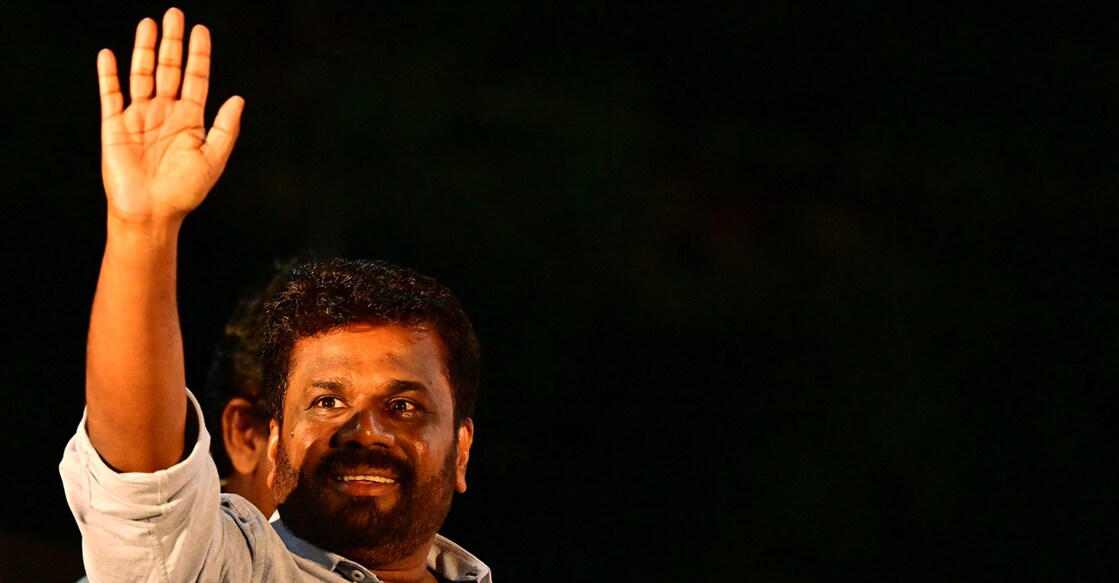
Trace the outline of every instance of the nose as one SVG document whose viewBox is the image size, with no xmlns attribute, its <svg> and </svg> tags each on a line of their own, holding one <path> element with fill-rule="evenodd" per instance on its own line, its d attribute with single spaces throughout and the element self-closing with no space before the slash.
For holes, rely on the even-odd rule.
<svg viewBox="0 0 1119 583">
<path fill-rule="evenodd" d="M 335 433 L 332 439 L 332 446 L 339 447 L 351 444 L 366 448 L 373 447 L 391 447 L 394 443 L 394 436 L 382 422 L 374 408 L 363 408 L 358 410 L 351 416 L 346 421 Z"/>
</svg>

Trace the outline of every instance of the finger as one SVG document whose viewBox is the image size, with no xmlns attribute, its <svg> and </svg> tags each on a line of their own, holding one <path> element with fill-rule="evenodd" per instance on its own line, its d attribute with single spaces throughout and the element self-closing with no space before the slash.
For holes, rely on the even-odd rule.
<svg viewBox="0 0 1119 583">
<path fill-rule="evenodd" d="M 208 29 L 201 25 L 195 25 L 191 32 L 189 43 L 189 52 L 183 82 L 181 99 L 204 107 L 208 91 L 210 67 L 211 42 Z"/>
<path fill-rule="evenodd" d="M 97 64 L 101 110 L 102 121 L 120 113 L 123 107 L 123 97 L 121 93 L 116 61 L 112 51 L 108 49 L 102 49 L 98 55 Z"/>
<path fill-rule="evenodd" d="M 159 47 L 158 63 L 155 76 L 157 96 L 175 98 L 178 93 L 181 74 L 182 52 L 182 45 L 184 22 L 183 12 L 176 8 L 171 8 L 166 13 L 163 20 L 163 32 Z"/>
<path fill-rule="evenodd" d="M 218 168 L 224 167 L 239 133 L 241 117 L 244 106 L 244 99 L 238 96 L 233 96 L 222 105 L 215 117 L 214 123 L 206 136 L 205 142 L 201 147 L 202 154 L 209 160 L 211 165 Z"/>
<path fill-rule="evenodd" d="M 149 18 L 145 18 L 138 25 L 132 57 L 130 76 L 130 97 L 132 101 L 147 99 L 151 97 L 153 86 L 153 74 L 155 62 L 155 53 L 154 49 L 157 35 L 157 28 L 155 22 Z"/>
</svg>

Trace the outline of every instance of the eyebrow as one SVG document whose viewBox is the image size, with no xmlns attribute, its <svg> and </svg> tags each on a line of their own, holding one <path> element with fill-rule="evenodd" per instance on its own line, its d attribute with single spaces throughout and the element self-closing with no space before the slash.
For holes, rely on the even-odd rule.
<svg viewBox="0 0 1119 583">
<path fill-rule="evenodd" d="M 308 389 L 318 389 L 332 391 L 343 391 L 347 384 L 339 380 L 327 378 L 329 379 L 317 379 L 313 381 L 308 385 Z"/>
<path fill-rule="evenodd" d="M 430 393 L 431 389 L 424 383 L 417 381 L 403 380 L 395 379 L 389 383 L 388 390 L 390 394 L 397 394 L 410 391 L 425 393 Z"/>
<path fill-rule="evenodd" d="M 387 393 L 393 395 L 409 391 L 425 393 L 430 393 L 431 389 L 424 383 L 417 381 L 394 379 L 387 384 Z M 327 378 L 325 379 L 317 379 L 311 382 L 308 386 L 308 390 L 314 390 L 314 389 L 337 392 L 344 392 L 350 384 L 336 379 Z"/>
</svg>

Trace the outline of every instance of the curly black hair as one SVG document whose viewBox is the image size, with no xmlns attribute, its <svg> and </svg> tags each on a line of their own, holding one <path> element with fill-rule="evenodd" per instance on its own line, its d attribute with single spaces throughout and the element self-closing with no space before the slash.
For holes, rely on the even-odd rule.
<svg viewBox="0 0 1119 583">
<path fill-rule="evenodd" d="M 262 350 L 263 378 L 262 388 L 271 416 L 282 424 L 283 403 L 291 366 L 291 354 L 297 340 L 353 324 L 394 325 L 429 328 L 435 331 L 445 348 L 444 370 L 451 385 L 456 426 L 473 416 L 480 379 L 480 349 L 472 326 L 455 295 L 445 285 L 412 269 L 377 260 L 334 259 L 324 262 L 309 262 L 293 269 L 287 284 L 265 307 Z"/>
</svg>

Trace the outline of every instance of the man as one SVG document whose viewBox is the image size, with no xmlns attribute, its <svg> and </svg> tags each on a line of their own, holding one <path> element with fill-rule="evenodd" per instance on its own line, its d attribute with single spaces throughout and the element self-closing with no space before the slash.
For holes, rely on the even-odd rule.
<svg viewBox="0 0 1119 583">
<path fill-rule="evenodd" d="M 130 73 L 130 105 L 124 109 L 114 56 L 106 49 L 98 57 L 102 110 L 102 165 L 108 208 L 106 247 L 91 314 L 87 354 L 86 413 L 59 466 L 70 506 L 82 532 L 86 571 L 91 581 L 381 581 L 388 583 L 492 580 L 488 567 L 438 533 L 455 492 L 463 492 L 474 428 L 471 418 L 478 383 L 478 350 L 470 323 L 449 290 L 414 271 L 381 262 L 335 260 L 294 269 L 289 285 L 267 306 L 263 348 L 263 390 L 271 417 L 267 457 L 276 466 L 270 477 L 281 519 L 271 524 L 256 508 L 238 496 L 221 495 L 199 404 L 186 389 L 181 338 L 175 298 L 178 232 L 186 215 L 200 204 L 223 171 L 238 133 L 243 100 L 233 96 L 218 109 L 212 129 L 203 131 L 203 111 L 208 89 L 210 38 L 204 26 L 192 29 L 185 69 L 182 65 L 183 14 L 172 8 L 163 17 L 163 37 L 156 54 L 157 25 L 147 18 L 138 26 Z"/>
<path fill-rule="evenodd" d="M 267 481 L 273 467 L 267 455 L 270 417 L 263 394 L 260 355 L 265 305 L 279 293 L 290 278 L 291 270 L 302 262 L 294 259 L 278 265 L 272 277 L 264 284 L 242 296 L 225 326 L 223 335 L 216 347 L 206 380 L 205 423 L 208 430 L 221 436 L 212 440 L 210 451 L 221 478 L 222 491 L 244 497 L 266 516 L 271 516 L 277 506 Z"/>
</svg>

